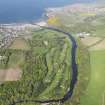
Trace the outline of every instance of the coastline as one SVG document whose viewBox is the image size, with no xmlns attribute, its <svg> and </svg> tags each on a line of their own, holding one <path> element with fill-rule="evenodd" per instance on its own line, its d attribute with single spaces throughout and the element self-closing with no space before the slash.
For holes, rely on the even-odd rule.
<svg viewBox="0 0 105 105">
<path fill-rule="evenodd" d="M 77 7 L 85 4 L 83 3 L 77 3 L 75 4 L 69 4 L 64 6 L 58 7 L 45 8 L 45 9 L 44 13 L 43 13 L 41 18 L 37 20 L 33 20 L 28 22 L 29 21 L 26 22 L 22 21 L 24 22 L 20 22 L 6 23 L 0 23 L 0 28 L 2 26 L 6 27 L 9 26 L 13 27 L 11 26 L 21 26 L 19 27 L 24 26 L 28 26 L 29 25 L 30 26 L 34 24 L 38 24 L 42 26 L 47 26 L 44 24 L 47 24 L 47 20 L 51 17 L 55 16 L 56 14 L 57 13 L 63 11 L 67 11 L 67 9 L 74 8 L 72 9 L 79 8 Z"/>
<path fill-rule="evenodd" d="M 1 27 L 6 28 L 28 28 L 26 27 L 33 28 L 37 28 L 38 26 L 36 25 L 45 26 L 47 25 L 47 22 L 43 20 L 43 21 L 36 22 L 32 22 L 22 23 L 16 23 L 4 24 L 0 24 L 0 28 L 3 28 Z"/>
<path fill-rule="evenodd" d="M 29 25 L 30 26 L 34 24 L 38 24 L 42 26 L 46 26 L 47 24 L 47 20 L 52 17 L 56 16 L 58 14 L 64 14 L 65 12 L 65 15 L 77 12 L 95 12 L 96 14 L 97 11 L 105 11 L 105 8 L 102 10 L 101 9 L 99 10 L 98 6 L 100 6 L 100 4 L 91 3 L 93 4 L 85 3 L 78 3 L 74 4 L 69 4 L 64 6 L 58 7 L 45 8 L 44 13 L 43 13 L 41 18 L 37 20 L 33 20 L 28 22 L 29 21 L 25 22 L 21 22 L 7 23 L 8 24 L 4 23 L 0 23 L 0 27 L 3 26 L 7 26 L 5 27 L 10 26 L 21 26 L 19 27 L 23 26 L 24 26 L 24 27 Z"/>
</svg>

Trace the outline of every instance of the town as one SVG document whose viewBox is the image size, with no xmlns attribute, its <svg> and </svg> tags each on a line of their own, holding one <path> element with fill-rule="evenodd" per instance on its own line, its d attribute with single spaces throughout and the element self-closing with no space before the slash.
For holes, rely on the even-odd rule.
<svg viewBox="0 0 105 105">
<path fill-rule="evenodd" d="M 37 25 L 44 26 L 46 25 L 46 22 L 42 22 L 44 21 L 33 24 L 29 23 L 25 24 L 1 24 L 0 27 L 0 48 L 6 48 L 11 45 L 11 44 L 15 38 L 25 36 L 29 36 L 31 33 L 30 29 L 31 30 L 39 28 L 37 29 L 41 28 Z"/>
</svg>

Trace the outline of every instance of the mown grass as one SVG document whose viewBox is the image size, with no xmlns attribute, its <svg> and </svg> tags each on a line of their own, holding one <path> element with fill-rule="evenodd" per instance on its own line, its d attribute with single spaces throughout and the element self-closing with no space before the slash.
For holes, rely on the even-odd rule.
<svg viewBox="0 0 105 105">
<path fill-rule="evenodd" d="M 61 53 L 60 54 L 60 58 L 58 58 L 58 62 L 55 64 L 59 67 L 56 67 L 58 68 L 54 67 L 55 66 L 53 62 L 52 66 L 53 65 L 52 69 L 53 68 L 52 70 L 53 72 L 49 72 L 51 73 L 47 75 L 51 75 L 49 76 L 53 75 L 54 72 L 56 73 L 54 77 L 53 78 L 52 82 L 51 83 L 42 93 L 41 95 L 40 93 L 40 97 L 47 97 L 48 100 L 48 97 L 51 97 L 51 92 L 53 96 L 54 93 L 54 91 L 57 86 L 59 86 L 60 83 L 62 83 L 61 79 L 63 78 L 64 81 L 66 79 L 64 78 L 63 77 L 63 73 L 67 72 L 65 71 L 67 70 L 68 72 L 69 69 L 66 69 L 65 62 L 66 58 L 65 60 L 66 56 L 67 50 L 67 45 L 66 43 L 63 47 L 63 49 Z M 66 75 L 69 80 L 70 80 L 68 75 Z M 50 81 L 51 81 L 49 77 L 48 79 Z M 55 99 L 56 97 L 56 95 L 54 95 Z M 64 95 L 60 96 L 63 97 L 63 96 Z M 63 85 L 62 87 L 64 87 Z M 70 53 L 69 54 L 70 56 Z M 69 73 L 70 75 L 70 72 Z"/>
</svg>

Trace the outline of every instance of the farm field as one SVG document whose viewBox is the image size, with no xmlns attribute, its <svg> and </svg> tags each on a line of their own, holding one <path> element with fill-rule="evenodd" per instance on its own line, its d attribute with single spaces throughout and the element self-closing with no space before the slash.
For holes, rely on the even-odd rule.
<svg viewBox="0 0 105 105">
<path fill-rule="evenodd" d="M 100 37 L 96 37 L 88 36 L 90 37 L 81 38 L 81 42 L 86 46 L 87 46 L 87 47 L 92 45 L 100 40 L 102 40 L 102 38 Z"/>
<path fill-rule="evenodd" d="M 96 51 L 101 50 L 105 50 L 105 38 L 101 37 L 96 37 L 91 36 L 83 38 L 80 39 L 81 41 L 86 47 L 89 51 Z"/>
<path fill-rule="evenodd" d="M 4 58 L 0 60 L 0 69 L 5 69 L 3 70 L 10 68 L 21 68 L 19 67 L 23 64 L 24 60 L 24 56 L 23 52 L 20 51 L 7 49 L 5 50 L 0 49 L 0 52 L 1 56 L 4 56 Z"/>
<path fill-rule="evenodd" d="M 81 99 L 81 104 L 79 105 L 104 105 L 105 103 L 105 50 L 100 50 L 98 51 L 92 51 L 90 52 L 91 68 L 91 78 L 86 91 L 85 90 L 85 95 L 83 95 Z"/>
<path fill-rule="evenodd" d="M 24 39 L 20 38 L 16 38 L 13 42 L 11 46 L 8 48 L 13 49 L 18 49 L 25 50 L 29 50 L 29 46 L 27 41 Z"/>
<path fill-rule="evenodd" d="M 12 69 L 4 70 L 0 70 L 0 80 L 1 82 L 10 81 L 8 82 L 12 81 L 16 81 L 21 79 L 22 74 L 22 70 L 21 70 L 18 68 L 10 68 Z"/>
<path fill-rule="evenodd" d="M 101 40 L 101 42 L 96 44 L 97 45 L 95 45 L 89 48 L 91 49 L 88 50 L 97 50 L 95 51 L 100 50 L 105 50 L 105 39 Z"/>
</svg>

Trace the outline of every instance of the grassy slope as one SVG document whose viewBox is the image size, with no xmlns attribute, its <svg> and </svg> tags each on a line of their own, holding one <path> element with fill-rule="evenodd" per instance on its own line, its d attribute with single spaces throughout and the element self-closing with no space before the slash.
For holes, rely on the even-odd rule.
<svg viewBox="0 0 105 105">
<path fill-rule="evenodd" d="M 104 80 L 105 76 L 105 51 L 95 51 L 91 52 L 91 78 L 90 83 L 89 83 L 85 94 L 81 99 L 81 104 L 79 105 L 104 105 L 105 103 L 104 104 L 103 102 L 105 98 L 105 78 Z"/>
</svg>

